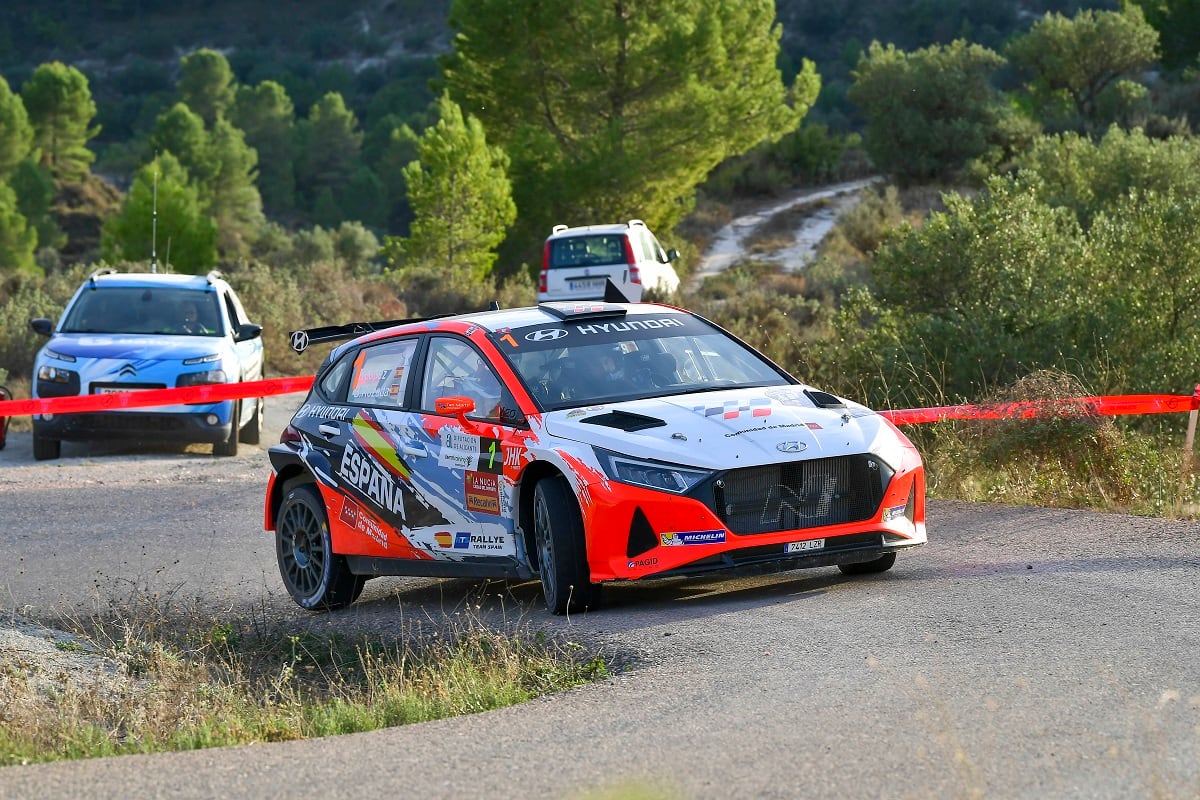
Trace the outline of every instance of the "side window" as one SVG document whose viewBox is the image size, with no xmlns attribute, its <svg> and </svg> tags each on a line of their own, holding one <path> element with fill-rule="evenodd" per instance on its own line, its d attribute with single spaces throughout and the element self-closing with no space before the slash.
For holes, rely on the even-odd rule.
<svg viewBox="0 0 1200 800">
<path fill-rule="evenodd" d="M 412 338 L 365 347 L 354 357 L 347 396 L 347 401 L 353 404 L 398 408 L 403 407 L 412 358 L 417 346 L 417 339 Z"/>
<path fill-rule="evenodd" d="M 320 383 L 320 388 L 324 397 L 336 402 L 341 402 L 346 378 L 353 363 L 353 359 L 347 356 L 342 358 L 325 374 Z"/>
<path fill-rule="evenodd" d="M 431 340 L 422 385 L 421 410 L 436 413 L 436 400 L 442 397 L 455 396 L 469 396 L 475 403 L 475 410 L 469 417 L 494 421 L 513 422 L 507 409 L 515 409 L 515 403 L 490 366 L 475 349 L 463 340 L 446 337 L 436 337 Z"/>
</svg>

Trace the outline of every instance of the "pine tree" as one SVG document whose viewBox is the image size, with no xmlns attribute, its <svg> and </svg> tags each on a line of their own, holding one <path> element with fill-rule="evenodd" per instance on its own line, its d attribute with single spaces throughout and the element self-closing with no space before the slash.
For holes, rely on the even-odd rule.
<svg viewBox="0 0 1200 800">
<path fill-rule="evenodd" d="M 33 131 L 23 102 L 20 96 L 13 93 L 4 78 L 0 76 L 0 178 L 11 174 L 16 167 L 29 156 L 33 145 Z"/>
<path fill-rule="evenodd" d="M 257 182 L 264 206 L 270 213 L 287 213 L 296 207 L 295 158 L 295 114 L 293 104 L 284 87 L 273 81 L 265 81 L 252 88 L 245 86 L 238 87 L 234 104 L 230 114 L 232 122 L 245 133 L 245 142 L 259 153 L 258 176 Z"/>
<path fill-rule="evenodd" d="M 205 48 L 190 53 L 181 60 L 181 74 L 177 84 L 177 88 L 184 103 L 204 120 L 206 126 L 211 127 L 226 111 L 233 101 L 235 89 L 233 72 L 225 56 L 217 51 Z"/>
<path fill-rule="evenodd" d="M 77 69 L 58 62 L 40 65 L 22 87 L 21 97 L 34 131 L 34 145 L 40 152 L 40 164 L 47 168 L 54 178 L 69 181 L 79 181 L 88 175 L 95 156 L 87 147 L 87 142 L 99 132 L 99 127 L 90 127 L 97 111 L 86 77 Z"/>
</svg>

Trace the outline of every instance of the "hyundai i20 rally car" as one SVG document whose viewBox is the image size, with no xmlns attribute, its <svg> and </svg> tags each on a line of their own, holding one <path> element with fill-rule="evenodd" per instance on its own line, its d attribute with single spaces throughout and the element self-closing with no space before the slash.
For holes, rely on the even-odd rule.
<svg viewBox="0 0 1200 800">
<path fill-rule="evenodd" d="M 926 542 L 924 470 L 918 451 L 891 422 L 863 406 L 806 386 L 722 328 L 685 310 L 656 304 L 558 302 L 532 307 L 391 323 L 362 323 L 292 333 L 293 348 L 363 334 L 333 349 L 315 376 L 311 392 L 269 454 L 273 470 L 266 489 L 264 528 L 275 533 L 279 569 L 290 595 L 305 609 L 332 609 L 355 601 L 368 578 L 384 575 L 540 579 L 548 609 L 557 614 L 597 607 L 602 583 L 691 575 L 750 566 L 786 569 L 835 565 L 848 574 L 890 569 L 899 550 Z"/>
</svg>

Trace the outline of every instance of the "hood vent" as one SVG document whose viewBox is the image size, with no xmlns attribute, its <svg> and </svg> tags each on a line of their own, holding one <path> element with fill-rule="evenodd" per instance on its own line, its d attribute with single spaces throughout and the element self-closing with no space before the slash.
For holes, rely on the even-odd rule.
<svg viewBox="0 0 1200 800">
<path fill-rule="evenodd" d="M 803 392 L 817 407 L 828 409 L 843 409 L 847 407 L 843 400 L 829 393 L 817 390 L 808 389 Z"/>
<path fill-rule="evenodd" d="M 580 420 L 582 423 L 605 426 L 629 432 L 634 432 L 647 429 L 665 426 L 666 422 L 662 419 L 619 410 L 615 410 L 610 412 L 593 416 Z"/>
</svg>

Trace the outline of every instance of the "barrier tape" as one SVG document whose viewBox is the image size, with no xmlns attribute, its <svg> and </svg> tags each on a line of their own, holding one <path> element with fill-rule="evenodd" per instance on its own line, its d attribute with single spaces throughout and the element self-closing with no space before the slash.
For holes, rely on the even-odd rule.
<svg viewBox="0 0 1200 800">
<path fill-rule="evenodd" d="M 1067 416 L 1152 414 L 1200 410 L 1200 384 L 1193 395 L 1144 394 L 1023 401 L 996 404 L 966 405 L 879 411 L 881 415 L 898 425 L 969 419 L 1004 419 Z M 314 379 L 312 375 L 225 384 L 210 384 L 192 387 L 144 390 L 52 398 L 0 401 L 0 418 L 47 413 L 58 414 L 183 404 L 196 404 L 309 391 Z"/>
<path fill-rule="evenodd" d="M 50 413 L 57 414 L 183 404 L 197 404 L 308 391 L 314 380 L 314 375 L 232 383 L 214 384 L 179 388 L 155 389 L 49 398 L 4 401 L 0 403 L 0 417 L 8 417 Z"/>
<path fill-rule="evenodd" d="M 965 405 L 884 411 L 878 412 L 896 424 L 917 424 L 966 419 L 1011 419 L 1045 417 L 1149 414 L 1194 411 L 1200 408 L 1200 385 L 1192 396 L 1151 394 L 1108 396 L 1022 401 L 995 404 Z"/>
</svg>

